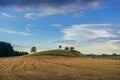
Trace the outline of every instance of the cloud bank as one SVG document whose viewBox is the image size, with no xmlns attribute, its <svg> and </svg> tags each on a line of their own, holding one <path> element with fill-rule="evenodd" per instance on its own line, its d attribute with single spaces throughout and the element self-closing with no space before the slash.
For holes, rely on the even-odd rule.
<svg viewBox="0 0 120 80">
<path fill-rule="evenodd" d="M 81 16 L 85 10 L 92 9 L 96 9 L 98 8 L 103 4 L 107 2 L 107 0 L 0 0 L 0 8 L 5 7 L 9 7 L 14 8 L 19 11 L 20 10 L 27 10 L 25 9 L 32 10 L 30 9 L 35 10 L 37 9 L 39 12 L 40 13 L 32 13 L 30 12 L 26 13 L 24 17 L 27 18 L 32 19 L 30 18 L 35 18 L 47 16 L 59 14 L 72 14 L 76 16 Z"/>
<path fill-rule="evenodd" d="M 70 5 L 76 5 L 74 4 L 78 5 L 82 5 L 80 6 L 91 4 L 91 3 L 96 6 L 98 6 L 98 3 L 107 1 L 105 0 L 0 0 L 0 7 L 7 7 L 11 6 L 26 7 L 36 7 L 34 8 L 38 7 L 37 8 L 44 6 L 49 7 L 47 6 L 52 7 L 60 7 Z"/>
</svg>

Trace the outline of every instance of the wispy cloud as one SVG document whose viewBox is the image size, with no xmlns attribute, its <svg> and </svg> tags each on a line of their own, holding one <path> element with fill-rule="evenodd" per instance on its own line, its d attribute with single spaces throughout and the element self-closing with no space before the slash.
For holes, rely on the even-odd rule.
<svg viewBox="0 0 120 80">
<path fill-rule="evenodd" d="M 53 40 L 48 42 L 52 43 L 63 44 L 72 44 L 76 43 L 76 40 Z"/>
<path fill-rule="evenodd" d="M 115 52 L 113 51 L 119 52 L 120 50 L 120 35 L 118 33 L 120 29 L 120 27 L 115 25 L 109 24 L 81 24 L 79 25 L 74 25 L 68 26 L 64 28 L 63 27 L 61 31 L 63 34 L 62 38 L 63 42 L 65 40 L 74 40 L 76 41 L 72 44 L 66 43 L 68 42 L 61 43 L 62 45 L 67 46 L 74 46 L 79 50 L 87 53 L 87 52 L 91 51 L 90 52 L 102 54 L 104 52 L 105 52 L 109 53 L 110 52 Z M 88 50 L 90 49 L 93 51 Z M 108 52 L 107 52 L 107 51 L 110 51 Z"/>
<path fill-rule="evenodd" d="M 31 9 L 33 10 L 37 10 L 41 13 L 33 13 L 35 12 L 31 13 L 31 12 L 26 13 L 24 17 L 29 19 L 38 18 L 46 16 L 48 16 L 60 14 L 64 15 L 69 14 L 73 15 L 74 16 L 82 16 L 85 11 L 88 10 L 98 9 L 100 6 L 107 2 L 107 0 L 73 0 L 75 1 L 69 0 L 45 0 L 39 1 L 39 0 L 21 1 L 23 0 L 16 2 L 18 1 L 14 1 L 13 4 L 11 0 L 11 2 L 8 2 L 7 0 L 3 3 L 8 3 L 5 6 L 7 5 L 8 6 L 12 5 L 16 7 L 20 7 L 15 9 L 22 10 L 22 9 L 19 8 L 23 8 L 23 10 L 26 10 L 26 9 L 31 10 Z"/>
<path fill-rule="evenodd" d="M 27 32 L 31 32 L 30 27 L 32 26 L 29 24 L 27 24 L 26 30 Z"/>
<path fill-rule="evenodd" d="M 16 18 L 16 17 L 7 13 L 0 13 L 2 16 L 10 18 Z"/>
<path fill-rule="evenodd" d="M 29 33 L 17 31 L 4 29 L 0 29 L 1 32 L 9 33 L 10 34 L 14 34 L 26 36 L 31 36 L 31 34 Z"/>
<path fill-rule="evenodd" d="M 26 13 L 24 17 L 29 19 L 33 19 L 38 18 L 38 15 L 35 13 L 27 13 L 27 15 Z"/>
<path fill-rule="evenodd" d="M 67 27 L 71 25 L 58 24 L 53 24 L 50 26 L 59 27 Z"/>
<path fill-rule="evenodd" d="M 118 29 L 113 29 L 111 26 L 113 25 L 109 24 L 83 24 L 81 25 L 74 25 L 65 29 L 64 29 L 61 31 L 65 34 L 64 37 L 66 39 L 78 38 L 82 37 L 84 39 L 89 39 L 104 38 L 108 38 L 112 37 L 113 38 L 119 36 L 115 34 L 117 32 L 113 32 L 110 30 L 116 30 Z"/>
</svg>

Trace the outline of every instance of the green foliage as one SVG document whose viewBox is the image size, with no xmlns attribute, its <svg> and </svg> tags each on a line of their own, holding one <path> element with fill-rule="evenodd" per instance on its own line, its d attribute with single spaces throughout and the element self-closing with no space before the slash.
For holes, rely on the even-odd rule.
<svg viewBox="0 0 120 80">
<path fill-rule="evenodd" d="M 15 56 L 27 55 L 29 53 L 25 52 L 21 52 L 15 51 L 14 50 L 11 44 L 9 43 L 4 42 L 0 41 L 0 57 L 4 57 Z"/>
<path fill-rule="evenodd" d="M 111 54 L 114 56 L 117 56 L 117 54 L 115 53 Z"/>
<path fill-rule="evenodd" d="M 36 52 L 37 51 L 36 47 L 32 47 L 31 50 L 31 52 Z"/>
<path fill-rule="evenodd" d="M 70 47 L 70 50 L 73 51 L 74 49 L 74 47 Z"/>
<path fill-rule="evenodd" d="M 0 41 L 0 57 L 4 57 L 11 56 L 11 55 L 14 51 L 13 48 L 10 43 L 8 43 Z"/>
<path fill-rule="evenodd" d="M 24 52 L 14 51 L 12 54 L 12 56 L 18 56 L 27 55 L 28 53 L 29 52 Z"/>
<path fill-rule="evenodd" d="M 63 48 L 61 47 L 63 46 L 59 45 L 59 49 Z"/>
<path fill-rule="evenodd" d="M 65 50 L 69 50 L 69 47 L 65 47 Z"/>
</svg>

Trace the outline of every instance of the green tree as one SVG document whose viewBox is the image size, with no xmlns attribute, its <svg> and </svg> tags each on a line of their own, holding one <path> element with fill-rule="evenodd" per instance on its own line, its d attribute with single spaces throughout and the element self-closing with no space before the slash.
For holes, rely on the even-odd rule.
<svg viewBox="0 0 120 80">
<path fill-rule="evenodd" d="M 61 47 L 63 46 L 59 45 L 59 49 L 63 48 Z"/>
<path fill-rule="evenodd" d="M 74 51 L 74 47 L 70 47 L 70 50 L 73 51 Z"/>
<path fill-rule="evenodd" d="M 69 47 L 65 47 L 65 50 L 69 50 Z"/>
<path fill-rule="evenodd" d="M 115 56 L 118 54 L 114 53 L 111 55 Z"/>
<path fill-rule="evenodd" d="M 36 52 L 37 51 L 36 47 L 32 47 L 31 50 L 31 52 Z"/>
<path fill-rule="evenodd" d="M 106 56 L 105 52 L 104 54 L 103 52 L 102 56 Z"/>
<path fill-rule="evenodd" d="M 12 54 L 14 51 L 12 45 L 9 43 L 4 42 L 0 41 L 0 57 L 5 57 L 12 56 Z"/>
</svg>

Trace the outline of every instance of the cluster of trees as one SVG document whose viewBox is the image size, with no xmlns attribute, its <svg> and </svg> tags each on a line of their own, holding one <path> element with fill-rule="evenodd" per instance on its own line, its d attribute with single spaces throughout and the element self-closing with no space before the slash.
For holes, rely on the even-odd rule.
<svg viewBox="0 0 120 80">
<path fill-rule="evenodd" d="M 65 50 L 75 51 L 73 50 L 76 48 L 72 47 L 65 47 Z M 63 46 L 59 45 L 59 49 L 63 48 L 61 47 Z"/>
<path fill-rule="evenodd" d="M 15 56 L 27 55 L 29 53 L 25 52 L 21 52 L 15 51 L 14 50 L 11 44 L 9 43 L 5 43 L 7 42 L 0 41 L 0 57 L 4 57 Z"/>
<path fill-rule="evenodd" d="M 65 47 L 64 50 L 67 50 L 72 52 L 77 55 L 83 54 L 82 53 L 74 49 L 76 48 L 73 47 Z M 63 46 L 59 45 L 59 49 L 63 48 L 61 47 Z"/>
<path fill-rule="evenodd" d="M 65 51 L 66 50 L 74 51 L 74 47 L 65 47 Z"/>
</svg>

